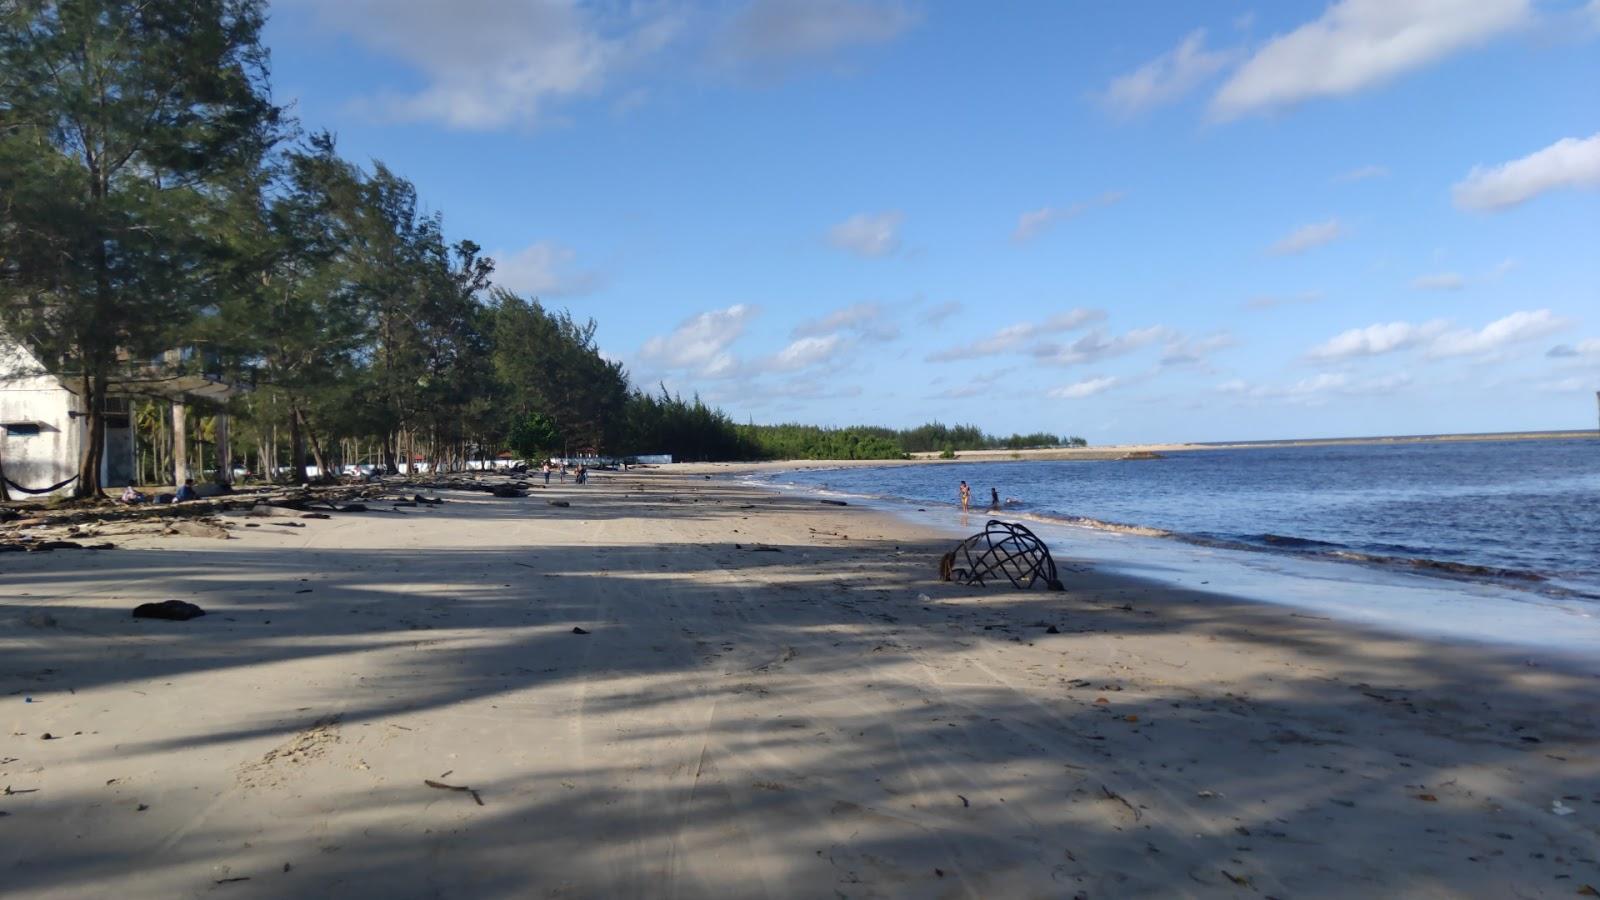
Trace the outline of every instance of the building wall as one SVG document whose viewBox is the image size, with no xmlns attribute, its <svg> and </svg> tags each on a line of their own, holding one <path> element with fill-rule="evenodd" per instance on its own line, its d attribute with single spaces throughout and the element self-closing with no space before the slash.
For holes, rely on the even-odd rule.
<svg viewBox="0 0 1600 900">
<path fill-rule="evenodd" d="M 76 473 L 82 430 L 81 421 L 68 414 L 77 408 L 78 399 L 16 344 L 0 336 L 0 426 L 15 424 L 38 424 L 39 433 L 32 435 L 15 434 L 8 427 L 0 437 L 0 450 L 5 477 L 24 488 L 39 489 L 67 479 Z"/>
<path fill-rule="evenodd" d="M 85 409 L 78 395 L 68 390 L 22 347 L 0 333 L 0 465 L 8 481 L 34 491 L 66 481 L 77 474 L 87 423 L 79 414 Z M 130 482 L 134 472 L 134 436 L 130 418 L 128 428 L 106 428 L 106 450 L 101 469 L 103 487 L 120 487 Z M 6 426 L 37 426 L 38 434 L 21 434 Z M 17 499 L 38 496 L 14 490 Z M 69 493 L 73 485 L 66 485 L 54 493 Z"/>
</svg>

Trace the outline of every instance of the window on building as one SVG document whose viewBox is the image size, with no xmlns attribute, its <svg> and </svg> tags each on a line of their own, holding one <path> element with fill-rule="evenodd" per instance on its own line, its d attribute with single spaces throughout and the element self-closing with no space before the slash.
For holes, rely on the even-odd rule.
<svg viewBox="0 0 1600 900">
<path fill-rule="evenodd" d="M 6 423 L 2 426 L 7 436 L 36 436 L 40 434 L 41 428 L 39 423 L 23 422 L 14 422 L 12 423 Z"/>
</svg>

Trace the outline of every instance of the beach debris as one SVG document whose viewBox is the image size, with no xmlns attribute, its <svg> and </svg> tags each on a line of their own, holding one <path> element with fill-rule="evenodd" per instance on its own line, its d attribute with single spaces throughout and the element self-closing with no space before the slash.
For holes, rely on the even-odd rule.
<svg viewBox="0 0 1600 900">
<path fill-rule="evenodd" d="M 1437 796 L 1431 793 L 1420 793 L 1414 796 L 1418 799 L 1427 802 L 1437 802 L 1438 800 Z"/>
<path fill-rule="evenodd" d="M 167 535 L 181 535 L 197 537 L 206 537 L 227 540 L 229 536 L 227 529 L 221 525 L 199 521 L 182 521 L 169 524 L 163 533 Z"/>
<path fill-rule="evenodd" d="M 570 507 L 570 502 L 565 500 L 551 500 L 547 501 L 550 506 L 565 508 Z"/>
<path fill-rule="evenodd" d="M 837 506 L 848 506 L 848 503 L 845 501 L 829 499 L 821 499 L 819 503 Z"/>
<path fill-rule="evenodd" d="M 1574 814 L 1576 810 L 1563 803 L 1561 799 L 1557 799 L 1552 802 L 1551 812 L 1555 815 L 1560 816 L 1568 816 Z"/>
<path fill-rule="evenodd" d="M 582 628 L 583 627 L 573 626 L 571 633 L 577 635 L 586 635 L 591 633 L 587 630 Z"/>
<path fill-rule="evenodd" d="M 1038 537 L 1021 524 L 990 520 L 982 532 L 965 539 L 941 558 L 940 571 L 941 579 L 965 585 L 981 585 L 1004 576 L 1016 589 L 1030 589 L 1040 582 L 1049 590 L 1064 590 L 1048 548 Z"/>
<path fill-rule="evenodd" d="M 526 496 L 526 491 L 513 485 L 494 485 L 489 491 L 493 496 L 505 498 L 521 498 Z"/>
<path fill-rule="evenodd" d="M 138 606 L 131 612 L 134 618 L 148 618 L 178 621 L 186 621 L 206 614 L 204 610 L 194 604 L 174 599 L 170 599 L 159 603 L 146 603 Z"/>
<path fill-rule="evenodd" d="M 1056 625 L 1052 624 L 1045 629 L 1045 633 L 1050 634 L 1061 634 L 1060 629 Z"/>
<path fill-rule="evenodd" d="M 485 805 L 478 791 L 468 786 L 454 786 L 430 779 L 425 779 L 424 784 L 432 788 L 457 792 L 468 793 L 473 799 L 480 807 Z"/>
<path fill-rule="evenodd" d="M 1127 808 L 1132 814 L 1136 822 L 1141 819 L 1142 815 L 1138 809 L 1121 794 L 1102 784 L 1101 788 L 1104 795 L 1107 799 L 1118 802 Z"/>
<path fill-rule="evenodd" d="M 26 614 L 24 618 L 24 623 L 30 627 L 39 628 L 57 627 L 58 621 L 49 613 L 42 610 L 34 610 Z"/>
</svg>

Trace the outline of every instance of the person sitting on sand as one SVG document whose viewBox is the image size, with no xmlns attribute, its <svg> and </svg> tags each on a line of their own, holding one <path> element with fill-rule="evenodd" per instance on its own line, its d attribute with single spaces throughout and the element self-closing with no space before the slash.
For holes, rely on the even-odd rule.
<svg viewBox="0 0 1600 900">
<path fill-rule="evenodd" d="M 179 487 L 173 499 L 173 503 L 199 500 L 200 498 L 194 487 L 195 483 L 192 478 L 186 479 L 183 485 Z"/>
<path fill-rule="evenodd" d="M 966 481 L 962 480 L 959 487 L 959 497 L 962 510 L 965 511 L 969 509 L 971 496 L 971 490 Z"/>
<path fill-rule="evenodd" d="M 143 493 L 136 490 L 131 484 L 126 486 L 120 497 L 120 502 L 129 505 L 134 505 L 143 503 L 148 499 Z"/>
</svg>

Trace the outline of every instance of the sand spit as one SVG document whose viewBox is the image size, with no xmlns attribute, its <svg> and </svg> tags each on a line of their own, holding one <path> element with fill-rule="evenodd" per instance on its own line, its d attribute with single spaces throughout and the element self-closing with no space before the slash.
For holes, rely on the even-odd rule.
<svg viewBox="0 0 1600 900">
<path fill-rule="evenodd" d="M 691 476 L 648 471 L 533 489 L 527 498 L 441 490 L 445 503 L 294 520 L 304 528 L 222 518 L 231 538 L 120 534 L 115 551 L 0 555 L 0 883 L 9 897 L 657 897 L 1577 896 L 1600 879 L 1600 681 L 1585 667 L 1344 627 L 1309 615 L 1107 576 L 1059 545 L 1066 594 L 959 588 L 935 580 L 946 539 L 878 514 Z M 208 615 L 182 623 L 131 618 L 133 605 L 167 598 L 199 603 Z"/>
</svg>

